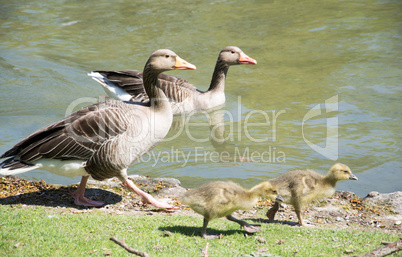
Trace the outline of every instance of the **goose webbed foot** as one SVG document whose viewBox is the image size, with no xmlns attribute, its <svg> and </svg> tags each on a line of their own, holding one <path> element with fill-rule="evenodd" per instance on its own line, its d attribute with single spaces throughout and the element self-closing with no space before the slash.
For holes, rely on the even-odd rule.
<svg viewBox="0 0 402 257">
<path fill-rule="evenodd" d="M 276 212 L 279 210 L 280 204 L 280 203 L 276 201 L 272 207 L 267 211 L 266 216 L 268 217 L 269 221 L 269 222 L 273 222 L 275 217 Z"/>
<path fill-rule="evenodd" d="M 179 207 L 178 206 L 174 206 L 166 202 L 159 201 L 154 198 L 154 197 L 147 193 L 143 192 L 144 193 L 140 195 L 141 199 L 144 204 L 150 204 L 158 208 L 171 209 L 179 209 Z"/>
<path fill-rule="evenodd" d="M 205 239 L 217 239 L 220 237 L 218 235 L 210 234 L 202 234 L 201 236 Z"/>
<path fill-rule="evenodd" d="M 275 210 L 272 208 L 268 210 L 266 214 L 267 218 L 268 216 L 269 222 L 273 222 L 274 221 L 275 213 L 276 215 L 276 210 Z"/>
<path fill-rule="evenodd" d="M 75 195 L 75 199 L 74 202 L 76 205 L 90 207 L 100 207 L 104 206 L 106 202 L 102 201 L 97 201 L 89 199 L 84 196 L 79 195 Z"/>
<path fill-rule="evenodd" d="M 253 225 L 246 222 L 242 220 L 239 220 L 232 216 L 233 215 L 229 215 L 225 217 L 231 221 L 238 223 L 240 226 L 244 228 L 246 232 L 250 233 L 254 233 L 259 231 L 261 230 L 260 225 Z"/>
<path fill-rule="evenodd" d="M 106 202 L 102 201 L 97 201 L 89 199 L 84 196 L 85 192 L 86 184 L 89 177 L 90 176 L 83 176 L 81 181 L 76 191 L 71 195 L 75 197 L 74 203 L 80 206 L 95 207 L 99 207 L 104 206 Z"/>
<path fill-rule="evenodd" d="M 261 230 L 261 226 L 260 225 L 256 225 L 248 224 L 243 226 L 245 231 L 248 233 L 255 233 Z"/>
</svg>

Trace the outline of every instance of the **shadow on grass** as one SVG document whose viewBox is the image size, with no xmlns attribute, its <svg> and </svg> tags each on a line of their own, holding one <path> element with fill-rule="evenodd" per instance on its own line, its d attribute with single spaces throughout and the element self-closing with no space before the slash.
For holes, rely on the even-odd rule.
<svg viewBox="0 0 402 257">
<path fill-rule="evenodd" d="M 71 194 L 77 189 L 73 186 L 67 186 L 58 188 L 44 189 L 34 192 L 21 193 L 21 194 L 0 198 L 0 205 L 12 205 L 19 204 L 32 205 L 52 207 L 73 207 L 79 209 L 83 209 L 94 208 L 90 207 L 78 206 L 74 204 L 74 199 Z M 106 202 L 106 204 L 115 204 L 121 201 L 122 197 L 119 195 L 105 190 L 94 188 L 87 188 L 85 192 L 85 196 L 93 200 L 101 200 Z"/>
<path fill-rule="evenodd" d="M 256 219 L 246 219 L 246 221 L 250 223 L 263 224 L 277 224 L 293 226 L 299 226 L 298 222 L 289 221 L 283 220 L 275 220 L 272 222 L 269 221 L 269 219 L 265 219 L 260 218 Z"/>
<path fill-rule="evenodd" d="M 193 226 L 170 226 L 168 227 L 159 227 L 158 229 L 164 232 L 178 233 L 187 236 L 197 236 L 201 237 L 200 234 L 201 230 L 201 226 L 197 227 Z M 211 234 L 218 235 L 222 234 L 222 236 L 227 236 L 237 234 L 249 234 L 244 230 L 241 229 L 237 230 L 218 230 L 211 228 L 207 228 L 207 234 Z"/>
</svg>

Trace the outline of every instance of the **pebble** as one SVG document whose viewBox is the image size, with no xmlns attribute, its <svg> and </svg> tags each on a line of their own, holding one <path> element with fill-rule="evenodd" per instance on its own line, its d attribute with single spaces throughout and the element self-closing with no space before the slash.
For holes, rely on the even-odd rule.
<svg viewBox="0 0 402 257">
<path fill-rule="evenodd" d="M 256 241 L 257 241 L 262 244 L 265 244 L 266 243 L 266 239 L 263 237 L 255 237 Z"/>
</svg>

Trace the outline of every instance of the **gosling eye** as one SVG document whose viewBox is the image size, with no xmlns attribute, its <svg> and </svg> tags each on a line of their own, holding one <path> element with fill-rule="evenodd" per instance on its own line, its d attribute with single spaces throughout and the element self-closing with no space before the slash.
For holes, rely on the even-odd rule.
<svg viewBox="0 0 402 257">
<path fill-rule="evenodd" d="M 273 193 L 276 194 L 277 194 L 277 190 L 273 190 Z"/>
<path fill-rule="evenodd" d="M 349 173 L 348 170 L 344 170 L 343 172 L 345 173 Z"/>
<path fill-rule="evenodd" d="M 169 54 L 165 54 L 165 58 L 169 58 L 171 56 Z"/>
</svg>

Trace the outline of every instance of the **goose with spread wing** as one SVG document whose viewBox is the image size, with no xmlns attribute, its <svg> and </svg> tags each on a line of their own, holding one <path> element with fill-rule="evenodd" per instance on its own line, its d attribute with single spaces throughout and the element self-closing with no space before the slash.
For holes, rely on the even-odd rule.
<svg viewBox="0 0 402 257">
<path fill-rule="evenodd" d="M 225 102 L 225 92 L 224 94 L 225 81 L 229 67 L 233 65 L 246 64 L 257 64 L 257 61 L 247 55 L 239 48 L 235 46 L 228 46 L 221 50 L 217 60 L 210 85 L 208 90 L 204 92 L 200 91 L 192 84 L 182 79 L 164 74 L 160 74 L 158 78 L 162 89 L 170 101 L 172 106 L 173 114 L 188 113 L 194 111 L 206 110 L 222 106 Z M 88 75 L 101 84 L 108 95 L 113 98 L 124 101 L 143 102 L 148 102 L 149 98 L 145 92 L 143 85 L 143 72 L 134 70 L 118 71 L 111 71 L 99 70 L 90 72 Z"/>
<path fill-rule="evenodd" d="M 160 208 L 173 208 L 171 204 L 160 202 L 140 189 L 127 177 L 127 168 L 158 144 L 167 134 L 171 126 L 173 118 L 171 107 L 159 84 L 158 75 L 162 72 L 175 69 L 181 70 L 188 69 L 195 69 L 195 66 L 182 59 L 173 52 L 164 48 L 154 52 L 146 62 L 143 73 L 144 87 L 147 95 L 152 100 L 147 104 L 117 101 L 113 100 L 92 105 L 82 109 L 59 121 L 49 125 L 31 134 L 2 155 L 0 158 L 6 158 L 0 165 L 0 175 L 12 175 L 35 169 L 41 169 L 66 176 L 82 176 L 82 180 L 74 194 L 75 204 L 86 206 L 103 206 L 105 202 L 91 200 L 84 196 L 87 181 L 90 175 L 97 180 L 102 180 L 114 177 L 120 179 L 124 186 L 138 194 L 144 203 L 148 203 Z"/>
</svg>

